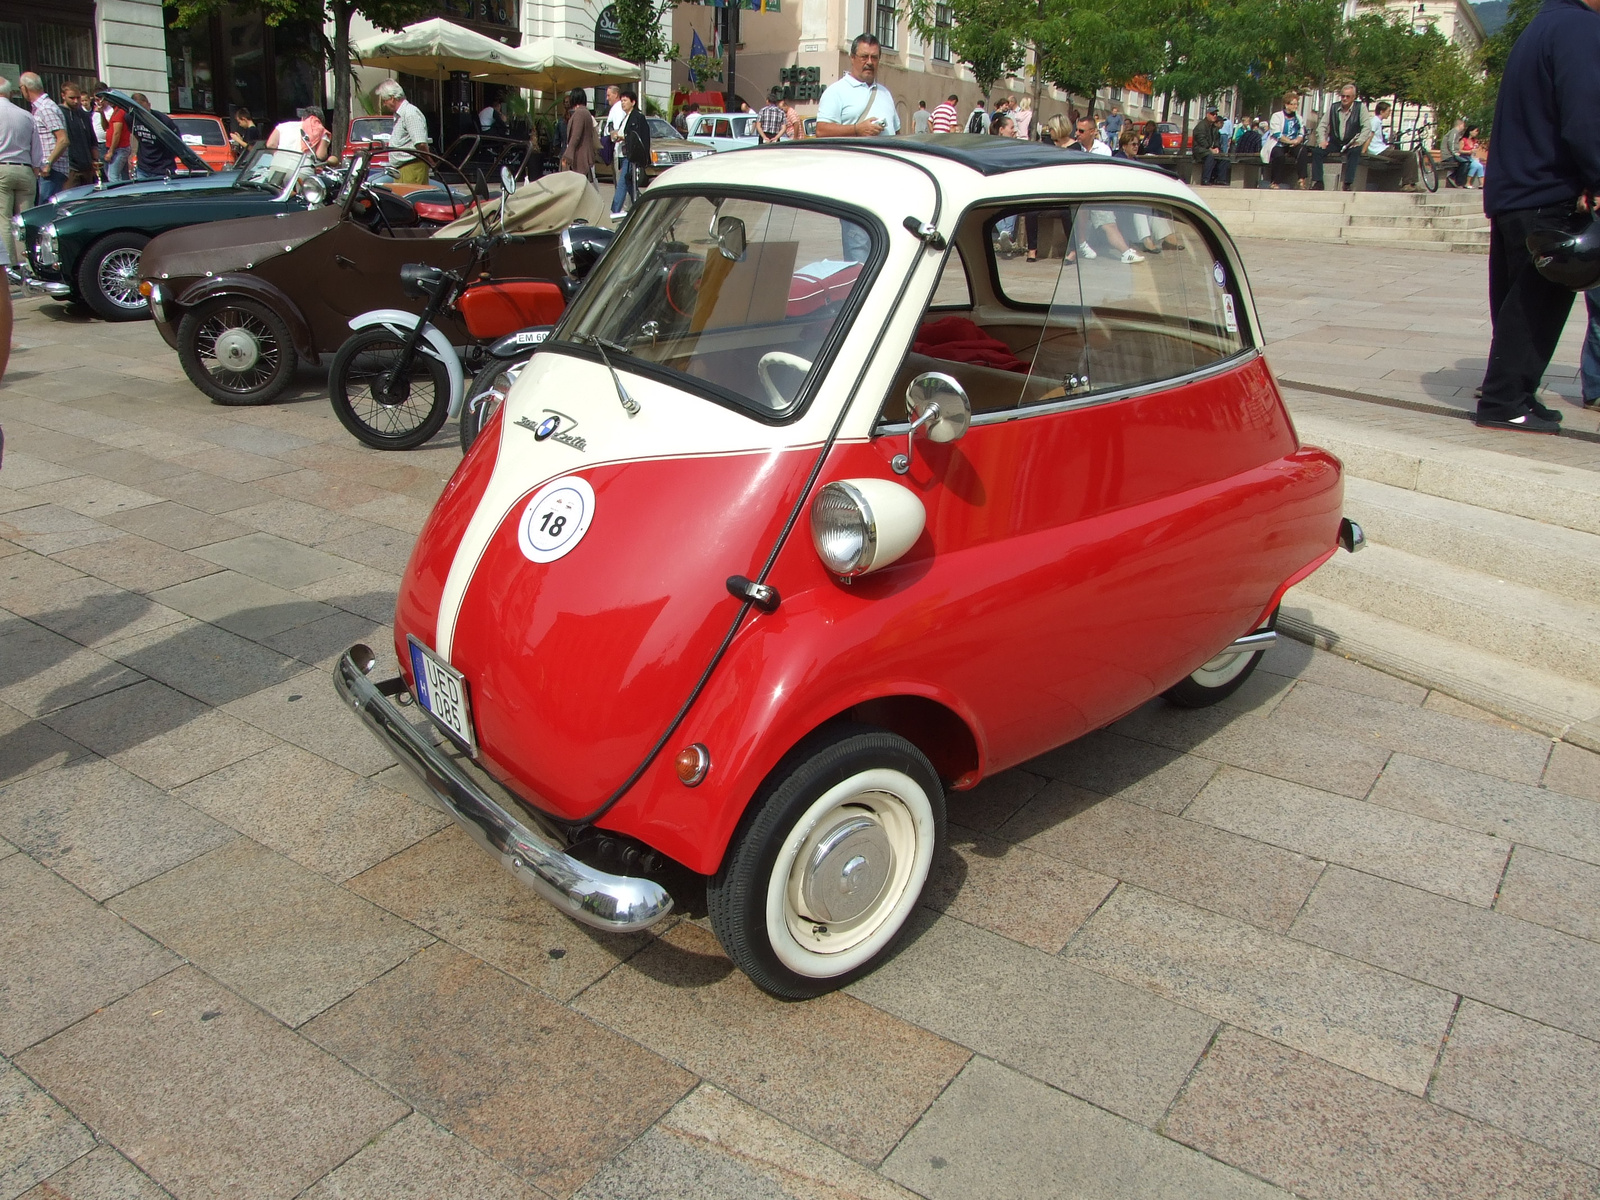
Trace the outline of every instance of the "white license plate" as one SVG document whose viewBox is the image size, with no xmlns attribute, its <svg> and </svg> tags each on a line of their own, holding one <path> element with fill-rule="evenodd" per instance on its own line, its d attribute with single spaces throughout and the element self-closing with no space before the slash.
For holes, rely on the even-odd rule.
<svg viewBox="0 0 1600 1200">
<path fill-rule="evenodd" d="M 418 701 L 442 728 L 468 750 L 475 753 L 469 698 L 465 678 L 412 636 L 408 638 L 415 683 L 415 694 Z"/>
</svg>

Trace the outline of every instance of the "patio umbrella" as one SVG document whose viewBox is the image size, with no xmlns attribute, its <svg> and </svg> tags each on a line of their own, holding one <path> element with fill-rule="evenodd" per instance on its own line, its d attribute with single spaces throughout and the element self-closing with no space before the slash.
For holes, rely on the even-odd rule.
<svg viewBox="0 0 1600 1200">
<path fill-rule="evenodd" d="M 568 39 L 545 37 L 525 40 L 516 54 L 524 73 L 522 85 L 548 93 L 560 93 L 574 88 L 604 84 L 637 82 L 640 71 L 636 64 L 584 46 Z"/>
<path fill-rule="evenodd" d="M 396 33 L 379 31 L 353 42 L 352 49 L 363 66 L 392 70 L 438 81 L 447 80 L 454 72 L 464 72 L 481 81 L 517 87 L 536 86 L 524 81 L 527 72 L 518 50 L 472 30 L 435 18 L 409 26 Z"/>
</svg>

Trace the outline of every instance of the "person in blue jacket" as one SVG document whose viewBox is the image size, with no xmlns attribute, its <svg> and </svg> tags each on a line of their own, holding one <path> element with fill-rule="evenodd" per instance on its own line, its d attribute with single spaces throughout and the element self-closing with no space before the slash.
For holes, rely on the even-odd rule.
<svg viewBox="0 0 1600 1200">
<path fill-rule="evenodd" d="M 1476 418 L 1481 427 L 1547 433 L 1560 431 L 1560 413 L 1538 402 L 1536 393 L 1570 312 L 1575 293 L 1542 277 L 1525 245 L 1529 233 L 1569 219 L 1579 209 L 1592 211 L 1600 188 L 1600 0 L 1546 0 L 1508 55 L 1497 100 L 1483 205 L 1491 223 L 1489 275 L 1492 342 Z"/>
</svg>

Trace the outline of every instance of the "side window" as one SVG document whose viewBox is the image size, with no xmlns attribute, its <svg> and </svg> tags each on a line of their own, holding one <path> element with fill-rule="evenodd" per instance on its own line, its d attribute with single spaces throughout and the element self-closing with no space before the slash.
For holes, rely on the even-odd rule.
<svg viewBox="0 0 1600 1200">
<path fill-rule="evenodd" d="M 733 137 L 731 124 L 727 119 L 719 119 L 714 123 L 713 130 L 713 136 L 720 137 Z"/>
<path fill-rule="evenodd" d="M 904 389 L 922 371 L 941 370 L 963 383 L 976 416 L 1077 398 L 1182 376 L 1238 353 L 1246 344 L 1232 279 L 1198 226 L 1180 212 L 1161 206 L 1110 200 L 1076 205 L 1040 205 L 969 212 L 881 415 L 884 423 L 904 421 Z M 973 305 L 968 264 L 989 279 L 996 304 Z"/>
<path fill-rule="evenodd" d="M 1084 207 L 1078 225 L 1080 240 L 1077 270 L 1087 334 L 1087 373 L 1091 391 L 1112 390 L 1184 375 L 1240 352 L 1246 343 L 1233 280 L 1199 228 L 1180 212 L 1158 205 L 1115 203 Z M 1082 250 L 1085 243 L 1095 258 Z"/>
<path fill-rule="evenodd" d="M 959 247 L 954 247 L 945 262 L 929 308 L 971 309 L 972 301 L 966 265 Z"/>
</svg>

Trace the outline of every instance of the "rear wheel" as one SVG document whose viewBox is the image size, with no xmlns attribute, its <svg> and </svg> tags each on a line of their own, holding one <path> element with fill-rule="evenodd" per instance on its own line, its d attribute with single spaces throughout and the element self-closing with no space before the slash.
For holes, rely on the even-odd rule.
<svg viewBox="0 0 1600 1200">
<path fill-rule="evenodd" d="M 807 998 L 833 990 L 874 968 L 895 944 L 920 897 L 936 853 L 945 835 L 944 793 L 932 766 L 916 747 L 901 737 L 868 727 L 848 725 L 826 730 L 801 744 L 782 761 L 753 800 L 722 865 L 707 885 L 708 910 L 714 931 L 732 960 L 761 988 L 783 998 Z"/>
<path fill-rule="evenodd" d="M 195 386 L 217 403 L 231 406 L 268 404 L 291 383 L 297 359 L 287 325 L 277 313 L 257 301 L 236 297 L 225 297 L 204 303 L 183 316 L 176 331 L 180 363 Z"/>
<path fill-rule="evenodd" d="M 509 386 L 507 372 L 520 367 L 522 362 L 492 359 L 477 373 L 468 388 L 459 422 L 459 436 L 462 450 L 465 454 L 505 399 Z"/>
<path fill-rule="evenodd" d="M 420 347 L 415 351 L 408 366 L 391 383 L 385 382 L 404 350 L 403 339 L 385 328 L 359 330 L 340 347 L 330 368 L 330 400 L 340 422 L 364 444 L 383 450 L 404 450 L 423 445 L 436 434 L 447 418 L 450 400 L 450 379 L 444 364 Z"/>
<path fill-rule="evenodd" d="M 140 265 L 143 249 L 150 239 L 142 234 L 127 231 L 111 234 L 92 245 L 80 260 L 77 270 L 77 292 L 96 314 L 112 322 L 145 318 L 150 315 L 145 300 L 139 293 Z"/>
<path fill-rule="evenodd" d="M 1167 700 L 1178 707 L 1201 708 L 1215 704 L 1236 692 L 1254 671 L 1265 654 L 1265 650 L 1235 652 L 1224 650 L 1163 694 Z M 1262 630 L 1275 628 L 1278 614 L 1276 608 Z"/>
</svg>

